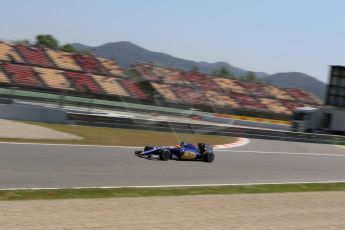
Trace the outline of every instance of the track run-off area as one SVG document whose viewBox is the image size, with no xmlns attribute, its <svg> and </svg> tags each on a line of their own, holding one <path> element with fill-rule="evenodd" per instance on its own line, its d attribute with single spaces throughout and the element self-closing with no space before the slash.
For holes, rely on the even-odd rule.
<svg viewBox="0 0 345 230">
<path fill-rule="evenodd" d="M 213 163 L 209 163 L 194 161 L 178 161 L 170 160 L 166 162 L 135 157 L 133 153 L 136 148 L 132 147 L 113 147 L 60 145 L 0 143 L 0 189 L 27 188 L 56 188 L 79 187 L 110 187 L 133 186 L 153 186 L 235 184 L 270 183 L 345 181 L 345 148 L 331 145 L 251 139 L 247 145 L 235 148 L 215 150 L 216 158 Z"/>
</svg>

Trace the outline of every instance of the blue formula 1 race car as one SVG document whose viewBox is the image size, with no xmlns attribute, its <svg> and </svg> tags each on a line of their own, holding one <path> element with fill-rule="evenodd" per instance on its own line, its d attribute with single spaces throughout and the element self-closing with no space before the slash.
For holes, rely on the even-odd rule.
<svg viewBox="0 0 345 230">
<path fill-rule="evenodd" d="M 180 145 L 172 146 L 159 146 L 161 147 L 146 146 L 143 151 L 135 151 L 135 155 L 141 157 L 151 159 L 157 158 L 163 161 L 166 161 L 170 159 L 181 160 L 199 160 L 207 162 L 214 162 L 215 156 L 213 150 L 213 146 L 202 143 L 198 143 L 197 147 L 194 145 L 189 143 L 181 142 Z"/>
</svg>

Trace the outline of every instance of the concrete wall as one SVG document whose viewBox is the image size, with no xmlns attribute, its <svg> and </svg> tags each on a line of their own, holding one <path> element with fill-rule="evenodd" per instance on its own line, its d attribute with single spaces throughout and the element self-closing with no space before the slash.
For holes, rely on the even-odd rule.
<svg viewBox="0 0 345 230">
<path fill-rule="evenodd" d="M 58 109 L 49 108 L 38 106 L 29 105 L 11 104 L 0 104 L 0 118 L 3 119 L 19 120 L 32 121 L 42 122 L 55 123 L 65 123 L 67 118 L 67 114 L 63 111 Z"/>
</svg>

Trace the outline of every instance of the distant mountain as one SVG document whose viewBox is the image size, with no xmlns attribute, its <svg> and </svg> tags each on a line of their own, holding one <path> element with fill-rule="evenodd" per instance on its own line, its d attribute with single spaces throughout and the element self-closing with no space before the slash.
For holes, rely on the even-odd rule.
<svg viewBox="0 0 345 230">
<path fill-rule="evenodd" d="M 326 84 L 310 76 L 303 73 L 297 72 L 289 72 L 285 73 L 279 73 L 263 77 L 262 79 L 267 81 L 272 84 L 277 86 L 289 88 L 297 88 L 306 90 L 310 91 L 323 100 L 325 96 L 326 86 Z"/>
<path fill-rule="evenodd" d="M 158 52 L 149 51 L 141 47 L 129 42 L 125 41 L 109 43 L 100 46 L 94 47 L 87 46 L 79 43 L 74 43 L 73 45 L 76 49 L 90 51 L 98 56 L 107 58 L 115 60 L 123 68 L 130 68 L 130 65 L 136 62 L 142 62 L 151 63 L 163 66 L 169 66 L 177 68 L 186 71 L 191 70 L 194 66 L 198 67 L 200 71 L 206 73 L 211 74 L 213 70 L 218 70 L 222 67 L 226 67 L 231 73 L 237 76 L 243 76 L 247 74 L 247 70 L 244 70 L 233 66 L 228 63 L 224 62 L 217 62 L 213 63 L 205 62 L 197 62 L 195 61 L 177 58 L 170 55 Z M 258 77 L 262 77 L 267 75 L 266 73 L 258 72 L 254 72 Z"/>
<path fill-rule="evenodd" d="M 114 60 L 123 68 L 130 68 L 130 65 L 136 62 L 141 62 L 157 64 L 157 65 L 174 67 L 186 71 L 191 70 L 194 66 L 198 67 L 201 72 L 211 74 L 213 70 L 218 70 L 222 67 L 226 67 L 234 76 L 242 76 L 246 75 L 248 71 L 233 66 L 226 62 L 217 62 L 213 63 L 205 62 L 197 62 L 195 61 L 177 58 L 167 54 L 163 53 L 150 51 L 127 41 L 122 41 L 120 42 L 114 42 L 95 47 L 88 46 L 78 43 L 74 43 L 73 45 L 76 49 L 89 51 L 100 57 L 105 57 Z M 324 97 L 326 85 L 322 82 L 308 75 L 297 72 L 279 73 L 271 75 L 261 72 L 255 72 L 256 76 L 273 84 L 282 87 L 287 87 L 303 89 L 313 92 L 317 96 L 323 100 Z"/>
</svg>

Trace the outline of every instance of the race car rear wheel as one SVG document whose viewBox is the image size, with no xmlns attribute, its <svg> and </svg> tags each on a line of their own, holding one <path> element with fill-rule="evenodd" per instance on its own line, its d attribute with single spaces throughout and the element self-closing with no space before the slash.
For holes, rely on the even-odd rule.
<svg viewBox="0 0 345 230">
<path fill-rule="evenodd" d="M 215 156 L 214 153 L 206 152 L 204 155 L 204 161 L 206 162 L 210 162 L 210 163 L 214 161 Z"/>
<path fill-rule="evenodd" d="M 145 146 L 144 148 L 144 152 L 145 151 L 151 150 L 155 147 L 151 146 Z"/>
<path fill-rule="evenodd" d="M 168 161 L 170 157 L 170 151 L 166 149 L 164 149 L 160 151 L 159 154 L 159 159 L 163 161 Z"/>
</svg>

